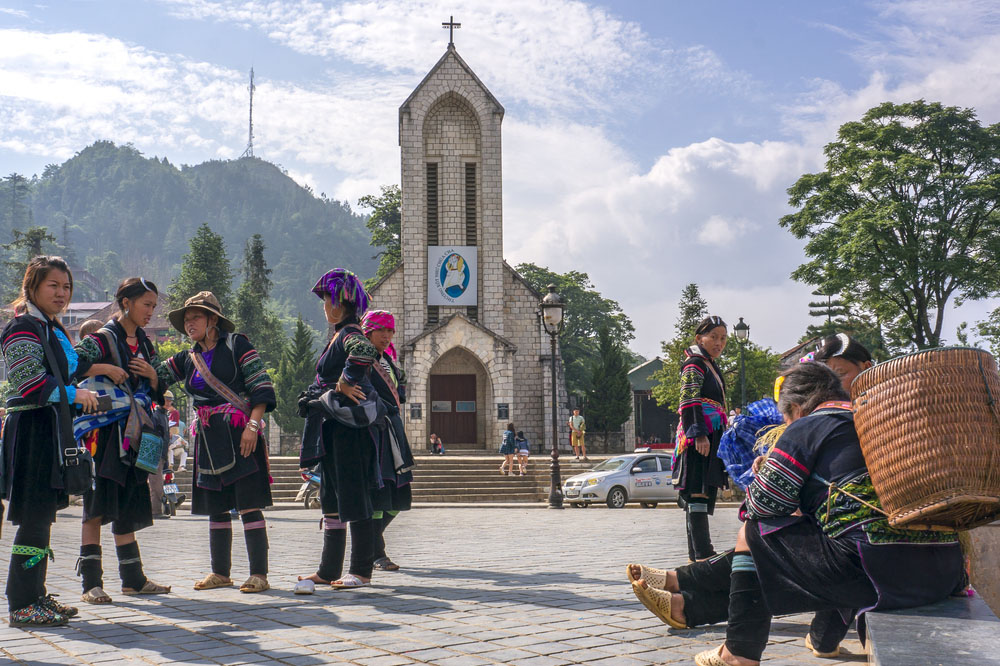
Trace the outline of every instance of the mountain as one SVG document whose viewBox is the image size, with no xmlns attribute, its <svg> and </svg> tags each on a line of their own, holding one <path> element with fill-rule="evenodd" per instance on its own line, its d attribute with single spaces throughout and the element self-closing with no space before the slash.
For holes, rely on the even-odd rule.
<svg viewBox="0 0 1000 666">
<path fill-rule="evenodd" d="M 377 269 L 363 216 L 353 213 L 348 204 L 320 197 L 299 185 L 273 164 L 257 158 L 210 162 L 177 168 L 165 158 L 146 157 L 134 148 L 99 140 L 62 164 L 48 166 L 41 177 L 31 181 L 31 212 L 34 224 L 48 227 L 77 266 L 86 267 L 92 278 L 89 284 L 112 291 L 126 275 L 143 275 L 166 288 L 179 269 L 182 257 L 188 250 L 187 241 L 202 222 L 224 237 L 234 273 L 238 271 L 245 241 L 256 232 L 262 234 L 266 247 L 266 256 L 275 286 L 271 296 L 287 314 L 299 313 L 318 326 L 322 317 L 316 298 L 308 291 L 320 274 L 336 266 L 346 267 L 367 278 Z M 4 229 L 2 242 L 8 242 L 9 229 Z"/>
</svg>

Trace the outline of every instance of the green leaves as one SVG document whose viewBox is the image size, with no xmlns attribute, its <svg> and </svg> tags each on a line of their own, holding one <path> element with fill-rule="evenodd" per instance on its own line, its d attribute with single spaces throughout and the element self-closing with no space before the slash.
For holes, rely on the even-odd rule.
<svg viewBox="0 0 1000 666">
<path fill-rule="evenodd" d="M 919 100 L 908 104 L 885 103 L 869 110 L 860 121 L 845 123 L 838 132 L 838 140 L 826 146 L 826 170 L 818 174 L 804 174 L 788 191 L 790 204 L 799 210 L 780 219 L 780 225 L 807 242 L 805 249 L 808 260 L 792 273 L 794 279 L 821 287 L 829 293 L 840 293 L 891 328 L 890 335 L 920 349 L 940 345 L 945 312 L 951 298 L 978 300 L 1000 293 L 1000 273 L 993 262 L 1000 248 L 1000 125 L 982 127 L 972 111 Z"/>
<path fill-rule="evenodd" d="M 379 258 L 379 264 L 375 277 L 370 281 L 373 283 L 379 281 L 402 261 L 401 250 L 401 188 L 397 185 L 381 186 L 381 196 L 367 195 L 358 200 L 358 205 L 374 209 L 366 224 L 371 234 L 370 246 L 382 248 L 373 258 Z"/>
<path fill-rule="evenodd" d="M 297 400 L 299 393 L 312 383 L 315 375 L 314 342 L 315 336 L 300 316 L 297 320 L 294 335 L 283 355 L 276 371 L 273 376 L 277 401 L 277 407 L 272 415 L 284 433 L 301 433 L 304 421 L 297 413 Z"/>
<path fill-rule="evenodd" d="M 180 308 L 188 298 L 204 290 L 212 291 L 220 303 L 225 316 L 233 317 L 232 286 L 232 273 L 226 252 L 223 237 L 211 230 L 207 223 L 201 225 L 189 242 L 190 252 L 183 257 L 180 272 L 170 286 L 170 308 Z"/>
<path fill-rule="evenodd" d="M 605 325 L 598 330 L 598 358 L 594 366 L 591 377 L 591 388 L 588 394 L 586 419 L 590 430 L 605 433 L 619 430 L 631 415 L 633 402 L 631 388 L 628 378 L 628 368 L 626 353 L 620 342 L 613 337 L 609 327 Z"/>
</svg>

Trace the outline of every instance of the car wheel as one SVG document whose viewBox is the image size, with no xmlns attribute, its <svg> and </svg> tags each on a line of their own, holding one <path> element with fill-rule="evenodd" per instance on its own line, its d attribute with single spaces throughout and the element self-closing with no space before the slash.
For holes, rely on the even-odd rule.
<svg viewBox="0 0 1000 666">
<path fill-rule="evenodd" d="M 608 507 L 614 509 L 619 509 L 624 508 L 627 502 L 627 495 L 624 489 L 620 486 L 616 486 L 609 491 L 606 502 Z"/>
<path fill-rule="evenodd" d="M 648 508 L 652 509 L 657 507 L 658 503 L 656 502 L 641 502 L 640 505 L 644 508 Z"/>
</svg>

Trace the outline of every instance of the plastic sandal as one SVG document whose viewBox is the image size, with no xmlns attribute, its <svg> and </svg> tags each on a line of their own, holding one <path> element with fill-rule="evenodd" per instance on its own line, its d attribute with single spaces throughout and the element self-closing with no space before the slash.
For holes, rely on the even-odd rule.
<svg viewBox="0 0 1000 666">
<path fill-rule="evenodd" d="M 814 646 L 811 640 L 811 637 L 808 633 L 805 639 L 805 647 L 810 650 L 815 657 L 822 658 L 834 658 L 840 656 L 840 649 L 839 644 L 835 650 L 828 652 L 822 652 L 817 650 Z"/>
<path fill-rule="evenodd" d="M 315 584 L 312 580 L 304 579 L 296 582 L 295 586 L 293 588 L 293 593 L 297 595 L 312 595 L 315 591 Z"/>
<path fill-rule="evenodd" d="M 39 603 L 55 613 L 70 618 L 75 617 L 79 612 L 78 608 L 63 604 L 57 601 L 54 594 L 49 594 L 41 599 Z"/>
<path fill-rule="evenodd" d="M 158 584 L 148 579 L 140 590 L 135 590 L 131 588 L 122 587 L 122 593 L 130 596 L 156 594 L 165 594 L 170 593 L 172 587 Z"/>
<path fill-rule="evenodd" d="M 257 575 L 252 575 L 240 586 L 239 591 L 243 593 L 256 593 L 263 592 L 271 588 L 268 582 L 264 577 Z"/>
<path fill-rule="evenodd" d="M 728 666 L 721 656 L 722 645 L 719 648 L 707 650 L 700 653 L 695 656 L 695 662 L 696 666 Z"/>
<path fill-rule="evenodd" d="M 81 599 L 83 602 L 97 605 L 112 604 L 112 598 L 100 587 L 93 587 L 82 595 Z"/>
<path fill-rule="evenodd" d="M 398 571 L 401 567 L 390 560 L 387 556 L 386 558 L 380 558 L 374 562 L 374 568 L 378 570 L 389 571 Z"/>
<path fill-rule="evenodd" d="M 223 587 L 229 587 L 233 585 L 233 581 L 215 573 L 210 573 L 205 578 L 194 585 L 193 589 L 198 590 L 208 590 Z"/>
<path fill-rule="evenodd" d="M 648 585 L 655 589 L 666 590 L 667 579 L 666 570 L 649 567 L 641 564 L 628 564 L 626 570 L 627 579 L 631 582 L 636 582 L 641 579 L 645 580 Z M 632 568 L 636 566 L 640 568 L 641 575 L 637 578 L 633 578 Z"/>
<path fill-rule="evenodd" d="M 363 581 L 357 576 L 353 574 L 348 574 L 343 576 L 337 581 L 331 582 L 331 587 L 338 589 L 354 589 L 362 587 L 371 586 L 370 580 L 367 582 Z"/>
<path fill-rule="evenodd" d="M 687 626 L 679 622 L 671 617 L 671 599 L 672 593 L 643 586 L 644 581 L 640 580 L 632 583 L 633 592 L 640 601 L 646 608 L 660 619 L 671 627 L 677 629 L 687 629 Z"/>
</svg>

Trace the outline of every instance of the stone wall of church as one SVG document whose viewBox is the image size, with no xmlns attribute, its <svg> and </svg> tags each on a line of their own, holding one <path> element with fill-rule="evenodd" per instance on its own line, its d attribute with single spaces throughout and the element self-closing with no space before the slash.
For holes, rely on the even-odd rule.
<svg viewBox="0 0 1000 666">
<path fill-rule="evenodd" d="M 545 405 L 549 394 L 548 385 L 544 383 L 541 356 L 548 350 L 543 345 L 543 334 L 537 313 L 539 296 L 527 287 L 509 268 L 505 266 L 503 277 L 505 295 L 503 313 L 507 337 L 517 348 L 514 361 L 514 401 L 511 407 L 511 419 L 519 430 L 523 430 L 527 438 L 536 446 L 545 440 Z"/>
<path fill-rule="evenodd" d="M 394 315 L 396 323 L 396 329 L 399 333 L 394 341 L 398 347 L 402 339 L 402 332 L 405 328 L 404 315 L 404 266 L 399 266 L 387 276 L 375 287 L 370 291 L 370 309 L 387 310 Z"/>
</svg>

